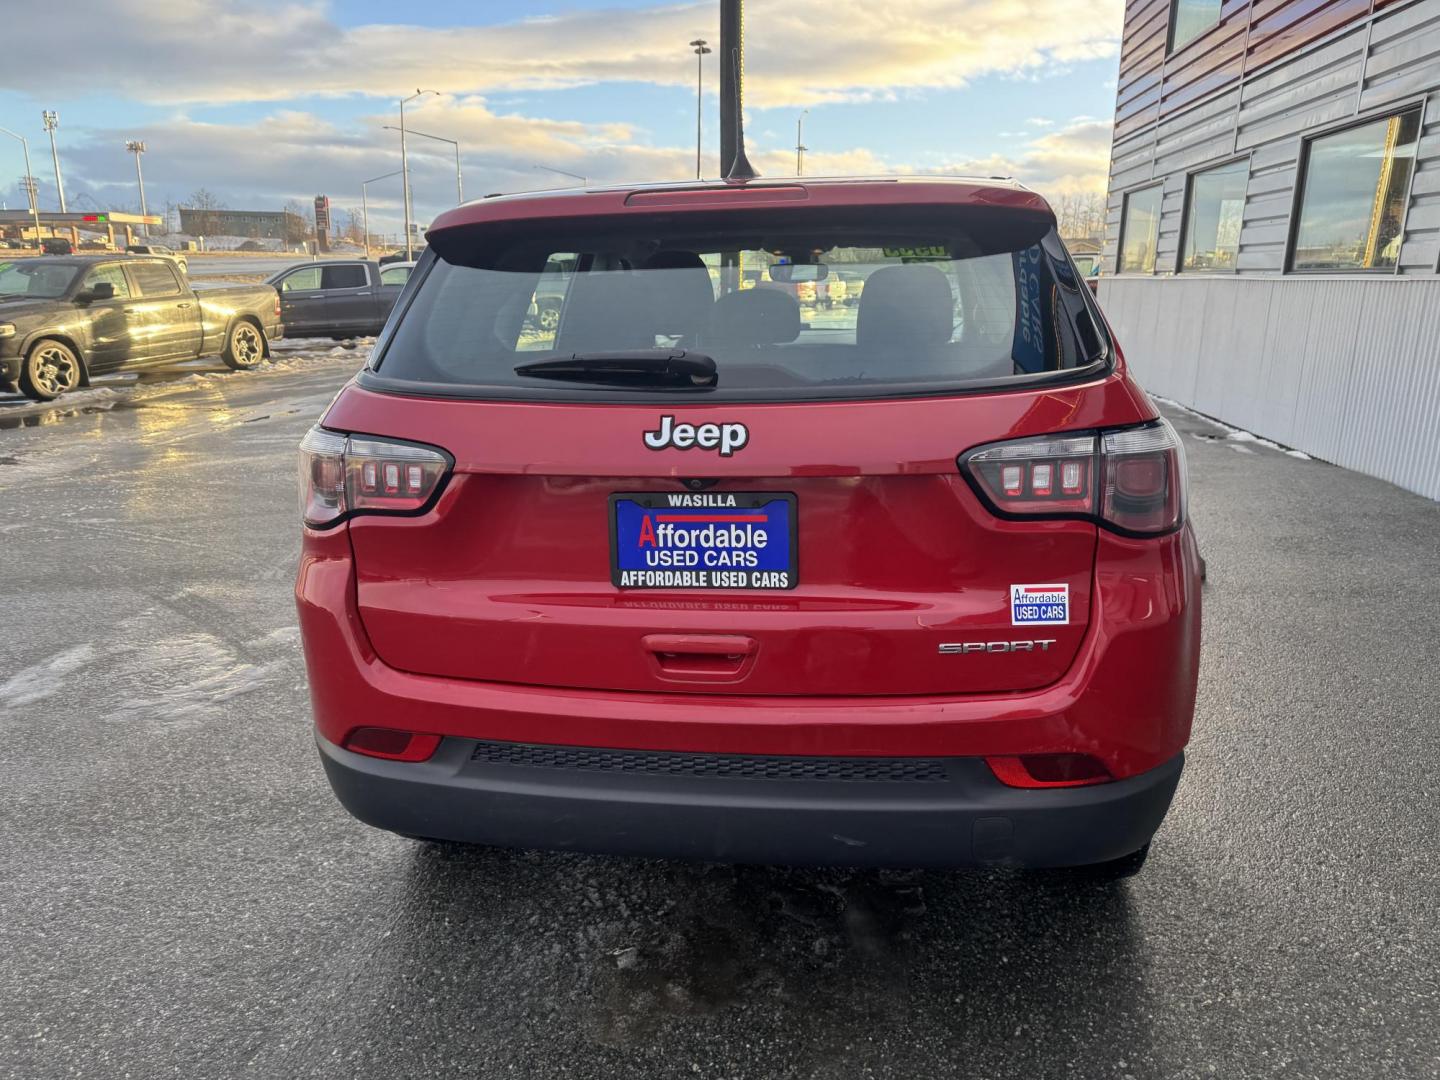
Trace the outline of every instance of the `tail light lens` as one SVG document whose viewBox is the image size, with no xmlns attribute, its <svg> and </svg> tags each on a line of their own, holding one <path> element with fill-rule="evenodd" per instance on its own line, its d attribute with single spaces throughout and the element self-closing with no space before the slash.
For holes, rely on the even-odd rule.
<svg viewBox="0 0 1440 1080">
<path fill-rule="evenodd" d="M 449 472 L 452 462 L 449 456 L 437 448 L 410 443 L 341 434 L 315 427 L 303 438 L 299 452 L 299 480 L 301 515 L 307 527 L 324 528 L 347 516 L 362 513 L 407 514 L 424 510 Z"/>
<path fill-rule="evenodd" d="M 985 445 L 962 455 L 960 468 L 985 503 L 1000 516 L 1014 518 L 1087 518 L 1120 532 L 1135 535 L 1158 535 L 1175 529 L 1184 521 L 1186 510 L 1186 470 L 1181 441 L 1169 423 L 1161 418 L 1145 426 L 1077 435 L 1045 436 Z"/>
</svg>

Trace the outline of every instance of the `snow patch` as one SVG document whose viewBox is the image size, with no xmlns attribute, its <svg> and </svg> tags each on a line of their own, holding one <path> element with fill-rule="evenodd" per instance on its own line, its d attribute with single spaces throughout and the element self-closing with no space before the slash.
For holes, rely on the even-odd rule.
<svg viewBox="0 0 1440 1080">
<path fill-rule="evenodd" d="M 14 708 L 34 703 L 59 693 L 64 687 L 65 678 L 83 667 L 95 658 L 96 652 L 92 645 L 81 643 L 38 664 L 21 670 L 0 686 L 0 708 Z"/>
<path fill-rule="evenodd" d="M 1173 400 L 1152 394 L 1152 399 L 1169 408 L 1199 420 L 1225 433 L 1224 438 L 1234 443 L 1246 443 L 1280 452 L 1299 460 L 1312 460 L 1311 456 L 1300 451 L 1287 448 L 1271 440 L 1263 438 L 1251 432 L 1231 426 L 1181 404 Z M 1247 448 L 1236 445 L 1230 448 L 1243 452 L 1252 452 Z M 1196 436 L 1203 441 L 1209 440 L 1211 436 Z"/>
</svg>

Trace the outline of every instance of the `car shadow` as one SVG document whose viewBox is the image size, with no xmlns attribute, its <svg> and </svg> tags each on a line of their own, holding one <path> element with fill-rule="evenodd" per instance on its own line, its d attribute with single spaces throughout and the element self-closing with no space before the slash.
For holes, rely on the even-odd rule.
<svg viewBox="0 0 1440 1080">
<path fill-rule="evenodd" d="M 770 1047 L 793 1076 L 934 1075 L 936 1060 L 962 1061 L 967 1075 L 1121 1075 L 1152 1054 L 1143 1004 L 1145 965 L 1126 884 L 1084 884 L 1013 872 L 912 872 L 783 869 L 615 859 L 423 844 L 416 847 L 384 960 L 369 966 L 373 977 L 427 996 L 432 1006 L 421 1016 L 374 1010 L 364 1021 L 370 1043 L 384 1045 L 386 1025 L 404 1023 L 408 1041 L 421 1035 L 415 1025 L 435 1024 L 433 1038 L 453 1052 L 458 1031 L 544 1026 L 546 1050 L 602 1057 L 617 1068 L 668 1047 L 678 1055 L 697 1042 L 730 1047 Z M 742 1075 L 781 1075 L 758 1062 Z"/>
</svg>

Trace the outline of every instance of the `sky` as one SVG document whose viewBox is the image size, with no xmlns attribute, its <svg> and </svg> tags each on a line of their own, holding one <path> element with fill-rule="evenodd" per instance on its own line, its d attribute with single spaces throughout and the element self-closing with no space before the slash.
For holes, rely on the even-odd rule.
<svg viewBox="0 0 1440 1080">
<path fill-rule="evenodd" d="M 398 100 L 420 89 L 435 90 L 406 107 L 407 128 L 459 141 L 466 197 L 577 183 L 553 169 L 584 176 L 590 184 L 693 178 L 695 165 L 696 59 L 686 44 L 699 36 L 718 50 L 718 0 L 308 0 L 63 0 L 63 5 L 6 5 L 6 61 L 0 65 L 0 125 L 27 137 L 43 208 L 58 206 L 43 109 L 59 112 L 57 142 L 69 209 L 139 209 L 134 163 L 125 140 L 145 140 L 145 193 L 152 213 L 206 188 L 231 209 L 271 209 L 326 193 L 338 212 L 361 205 L 361 182 L 399 169 Z M 1013 176 L 1048 195 L 1104 190 L 1124 0 L 746 0 L 745 109 L 748 155 L 764 176 L 795 175 L 796 122 L 803 112 L 806 174 L 954 173 Z M 454 149 L 446 143 L 417 137 L 409 140 L 415 219 L 423 223 L 456 201 Z M 703 60 L 704 175 L 718 175 L 718 56 Z M 401 181 L 396 176 L 367 185 L 373 231 L 400 231 Z M 0 135 L 0 202 L 24 207 L 21 144 Z"/>
</svg>

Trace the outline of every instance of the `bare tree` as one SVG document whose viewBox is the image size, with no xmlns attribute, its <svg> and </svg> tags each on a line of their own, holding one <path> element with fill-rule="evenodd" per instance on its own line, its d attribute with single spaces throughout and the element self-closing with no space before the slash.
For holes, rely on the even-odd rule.
<svg viewBox="0 0 1440 1080">
<path fill-rule="evenodd" d="M 292 199 L 283 208 L 285 223 L 284 231 L 286 244 L 295 244 L 307 242 L 313 235 L 313 208 Z"/>
<path fill-rule="evenodd" d="M 343 211 L 343 225 L 340 231 L 340 237 L 357 244 L 364 244 L 364 221 L 362 212 L 358 208 L 350 207 Z"/>
<path fill-rule="evenodd" d="M 1055 211 L 1061 236 L 1069 240 L 1079 239 L 1098 240 L 1103 237 L 1106 217 L 1106 198 L 1104 193 L 1094 191 L 1066 193 L 1051 200 L 1051 205 Z"/>
</svg>

